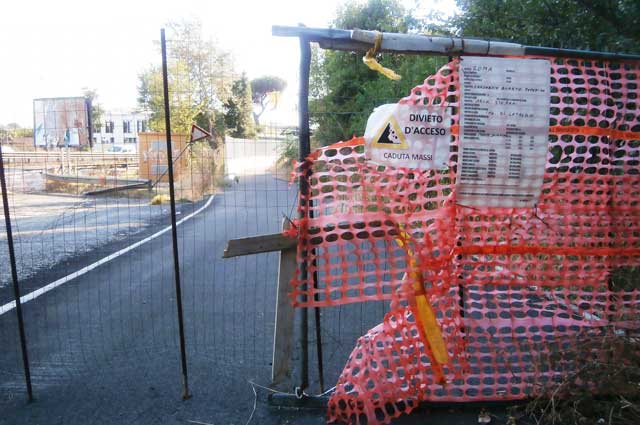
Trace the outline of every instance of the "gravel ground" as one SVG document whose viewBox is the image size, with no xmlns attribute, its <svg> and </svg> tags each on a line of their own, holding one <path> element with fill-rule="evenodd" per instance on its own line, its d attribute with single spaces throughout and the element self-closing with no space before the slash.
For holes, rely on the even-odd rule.
<svg viewBox="0 0 640 425">
<path fill-rule="evenodd" d="M 143 232 L 151 225 L 169 219 L 169 205 L 149 205 L 149 200 L 104 197 L 94 198 L 63 195 L 13 193 L 10 197 L 11 215 L 18 273 L 22 280 L 31 278 L 38 272 L 75 257 L 97 250 L 108 243 L 127 240 Z M 8 261 L 2 261 L 0 265 L 0 287 L 10 284 L 10 270 Z M 0 258 L 8 258 L 6 235 L 4 231 L 0 234 Z M 186 206 L 179 205 L 179 213 Z"/>
</svg>

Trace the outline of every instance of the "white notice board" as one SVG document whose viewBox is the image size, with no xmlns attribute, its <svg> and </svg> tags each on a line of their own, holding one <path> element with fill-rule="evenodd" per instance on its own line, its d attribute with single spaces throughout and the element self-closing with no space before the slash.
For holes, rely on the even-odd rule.
<svg viewBox="0 0 640 425">
<path fill-rule="evenodd" d="M 547 154 L 550 101 L 550 64 L 548 60 L 475 57 L 462 57 L 460 63 L 460 151 L 457 174 L 457 202 L 461 205 L 503 207 L 530 207 L 536 204 L 541 191 Z"/>
</svg>

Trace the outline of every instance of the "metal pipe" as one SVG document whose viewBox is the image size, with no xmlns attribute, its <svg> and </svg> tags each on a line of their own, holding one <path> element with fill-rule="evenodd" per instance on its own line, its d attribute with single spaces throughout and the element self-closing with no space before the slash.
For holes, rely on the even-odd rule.
<svg viewBox="0 0 640 425">
<path fill-rule="evenodd" d="M 640 61 L 640 55 L 624 54 L 533 46 L 501 41 L 471 38 L 464 38 L 415 34 L 383 33 L 380 51 L 410 54 L 449 55 L 458 56 L 463 54 L 483 56 L 552 56 L 591 59 L 630 61 Z M 317 42 L 323 48 L 335 50 L 360 51 L 367 51 L 374 43 L 377 32 L 361 30 L 349 30 L 314 28 L 278 26 L 272 26 L 272 32 L 273 36 L 296 37 L 304 38 L 310 42 Z"/>
<path fill-rule="evenodd" d="M 300 65 L 298 107 L 299 112 L 298 116 L 299 142 L 299 158 L 300 162 L 305 161 L 310 152 L 309 112 L 308 107 L 309 79 L 311 56 L 310 44 L 304 37 L 300 37 Z M 309 385 L 308 353 L 308 310 L 306 306 L 299 309 L 300 313 L 300 330 L 301 352 L 301 381 L 299 391 L 301 396 L 303 392 Z M 299 203 L 301 208 L 300 219 L 306 219 L 305 215 L 309 213 L 309 208 L 307 196 L 309 188 L 307 178 L 310 176 L 306 176 L 300 179 L 300 194 Z M 308 276 L 307 264 L 304 260 L 301 265 L 301 278 L 303 282 L 307 280 Z M 306 302 L 306 295 L 302 295 L 302 302 Z"/>
<path fill-rule="evenodd" d="M 324 379 L 323 356 L 322 342 L 321 327 L 321 320 L 320 307 L 314 307 L 315 320 L 314 322 L 315 326 L 316 348 L 317 361 L 318 369 L 320 392 L 325 392 Z M 317 288 L 317 274 L 318 273 L 314 272 L 314 288 L 318 289 Z M 315 301 L 319 300 L 317 294 L 315 294 Z M 315 266 L 315 259 L 314 264 Z"/>
<path fill-rule="evenodd" d="M 85 103 L 87 111 L 87 122 L 88 138 L 89 148 L 93 148 L 93 128 L 92 105 L 92 101 L 90 98 L 86 98 Z"/>
<path fill-rule="evenodd" d="M 299 161 L 304 161 L 311 151 L 308 104 L 309 80 L 311 53 L 309 42 L 301 37 L 300 42 L 300 79 L 299 102 Z M 301 340 L 302 348 L 301 365 L 302 381 L 301 390 L 305 389 L 308 385 L 308 308 L 303 307 L 301 322 Z M 316 350 L 320 388 L 324 392 L 323 353 L 322 349 L 321 316 L 319 307 L 314 307 L 314 320 L 316 344 Z M 302 179 L 300 183 L 301 203 L 304 196 L 308 195 L 308 180 L 311 176 L 311 170 L 307 170 L 306 178 Z M 317 290 L 318 274 L 314 270 L 312 277 L 313 287 Z M 308 278 L 307 263 L 303 263 L 304 280 Z M 313 212 L 308 208 L 313 205 L 306 205 L 309 218 L 313 218 Z M 317 294 L 313 297 L 317 302 Z M 304 202 L 311 202 L 307 198 Z M 315 259 L 312 263 L 315 267 Z"/>
<path fill-rule="evenodd" d="M 631 61 L 636 61 L 640 60 L 640 55 L 622 54 L 607 52 L 588 51 L 572 49 L 563 49 L 538 46 L 525 46 L 525 55 L 536 56 L 558 56 L 568 58 L 578 58 L 585 59 L 606 60 Z"/>
<path fill-rule="evenodd" d="M 12 280 L 14 292 L 14 298 L 16 306 L 16 312 L 18 325 L 23 364 L 28 400 L 28 402 L 33 401 L 33 395 L 30 368 L 28 356 L 27 343 L 21 304 L 21 299 L 18 279 L 13 237 L 7 189 L 4 166 L 4 159 L 2 153 L 2 147 L 0 143 L 0 188 L 2 192 L 2 197 L 9 255 Z"/>
<path fill-rule="evenodd" d="M 528 403 L 527 399 L 522 400 L 495 400 L 454 402 L 452 401 L 421 401 L 417 404 L 419 409 L 456 409 L 468 411 L 477 411 L 482 408 L 489 408 L 502 409 Z M 326 409 L 331 396 L 329 395 L 311 395 L 300 399 L 293 394 L 281 393 L 273 393 L 268 395 L 268 405 L 276 407 L 303 408 L 309 408 Z"/>
<path fill-rule="evenodd" d="M 163 78 L 163 89 L 165 116 L 166 136 L 167 162 L 168 167 L 170 200 L 172 236 L 175 284 L 180 346 L 183 386 L 183 399 L 188 399 L 192 396 L 189 391 L 184 326 L 181 289 L 179 257 L 177 231 L 174 183 L 171 131 L 168 82 L 168 74 L 166 48 L 165 30 L 161 29 L 162 68 Z"/>
</svg>

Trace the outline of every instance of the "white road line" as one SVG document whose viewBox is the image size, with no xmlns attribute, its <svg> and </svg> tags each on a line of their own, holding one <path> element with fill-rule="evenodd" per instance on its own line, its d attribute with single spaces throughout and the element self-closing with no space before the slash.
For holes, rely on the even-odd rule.
<svg viewBox="0 0 640 425">
<path fill-rule="evenodd" d="M 171 230 L 171 225 L 150 236 L 97 261 L 77 271 L 44 286 L 32 292 L 21 297 L 21 304 L 24 304 L 35 299 L 44 294 L 82 275 L 150 241 Z M 204 210 L 212 203 L 215 195 L 211 195 L 207 202 L 200 208 L 192 213 L 177 221 L 177 226 L 190 219 Z M 0 306 L 0 316 L 16 308 L 16 302 L 12 301 L 4 305 Z"/>
</svg>

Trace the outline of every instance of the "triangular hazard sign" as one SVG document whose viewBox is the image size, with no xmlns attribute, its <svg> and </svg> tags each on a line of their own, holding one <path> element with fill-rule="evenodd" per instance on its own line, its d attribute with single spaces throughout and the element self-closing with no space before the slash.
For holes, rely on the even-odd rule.
<svg viewBox="0 0 640 425">
<path fill-rule="evenodd" d="M 190 141 L 193 142 L 204 139 L 208 137 L 211 137 L 211 134 L 197 125 L 193 124 L 192 127 L 191 133 L 191 137 Z"/>
<path fill-rule="evenodd" d="M 391 116 L 384 126 L 382 126 L 374 139 L 372 146 L 379 148 L 390 149 L 408 149 L 408 145 L 401 130 L 393 116 Z"/>
</svg>

